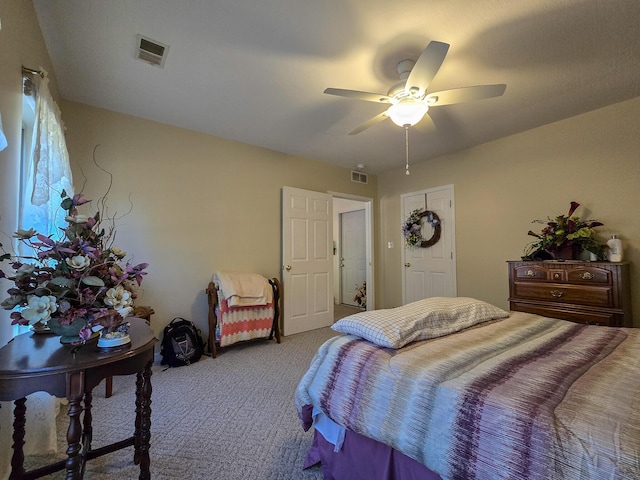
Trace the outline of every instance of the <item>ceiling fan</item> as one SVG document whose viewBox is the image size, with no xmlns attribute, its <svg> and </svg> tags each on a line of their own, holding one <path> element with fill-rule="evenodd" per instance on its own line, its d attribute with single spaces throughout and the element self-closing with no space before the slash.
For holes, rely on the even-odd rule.
<svg viewBox="0 0 640 480">
<path fill-rule="evenodd" d="M 457 88 L 430 93 L 426 92 L 430 84 L 440 68 L 449 49 L 449 44 L 435 41 L 431 41 L 423 51 L 417 61 L 407 60 L 400 61 L 397 68 L 401 81 L 390 88 L 386 95 L 359 91 L 331 88 L 325 89 L 323 93 L 361 100 L 390 105 L 389 109 L 370 119 L 349 133 L 349 135 L 355 135 L 374 125 L 383 121 L 388 118 L 398 125 L 407 129 L 420 121 L 431 107 L 454 104 L 501 96 L 505 91 L 507 85 L 503 84 L 472 86 Z"/>
</svg>

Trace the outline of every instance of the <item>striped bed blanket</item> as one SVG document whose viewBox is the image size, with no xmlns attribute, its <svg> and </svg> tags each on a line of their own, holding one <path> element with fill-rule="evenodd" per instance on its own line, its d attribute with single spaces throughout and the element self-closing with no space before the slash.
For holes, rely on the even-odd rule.
<svg viewBox="0 0 640 480">
<path fill-rule="evenodd" d="M 339 426 L 384 443 L 413 458 L 444 478 L 454 480 L 486 479 L 563 480 L 640 479 L 640 329 L 611 328 L 585 325 L 513 311 L 509 318 L 492 321 L 440 338 L 416 342 L 399 349 L 384 348 L 352 335 L 337 335 L 321 346 L 295 392 L 296 404 L 300 416 L 311 407 L 318 409 Z"/>
</svg>

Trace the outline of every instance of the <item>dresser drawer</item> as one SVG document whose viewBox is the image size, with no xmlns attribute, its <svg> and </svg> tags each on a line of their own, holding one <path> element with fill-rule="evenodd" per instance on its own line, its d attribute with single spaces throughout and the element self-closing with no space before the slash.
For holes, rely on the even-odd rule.
<svg viewBox="0 0 640 480">
<path fill-rule="evenodd" d="M 565 303 L 603 307 L 613 307 L 613 290 L 611 286 L 580 286 L 565 284 L 513 282 L 513 297 L 520 299 L 524 299 L 541 300 L 550 302 Z"/>
<path fill-rule="evenodd" d="M 522 302 L 511 302 L 510 309 L 514 311 L 520 311 L 539 315 L 553 318 L 557 318 L 579 323 L 604 326 L 615 326 L 619 324 L 615 314 L 607 312 L 579 311 L 572 309 L 568 309 L 548 307 Z"/>
<path fill-rule="evenodd" d="M 526 266 L 518 266 L 513 269 L 513 275 L 515 279 L 520 280 L 540 280 L 544 281 L 547 280 L 548 273 L 547 269 L 541 266 L 533 265 L 529 266 L 525 265 Z"/>
<path fill-rule="evenodd" d="M 566 272 L 567 276 L 567 280 L 569 283 L 592 284 L 606 284 L 608 285 L 612 283 L 612 276 L 611 271 L 599 268 L 591 267 L 584 267 L 580 268 L 571 269 Z"/>
</svg>

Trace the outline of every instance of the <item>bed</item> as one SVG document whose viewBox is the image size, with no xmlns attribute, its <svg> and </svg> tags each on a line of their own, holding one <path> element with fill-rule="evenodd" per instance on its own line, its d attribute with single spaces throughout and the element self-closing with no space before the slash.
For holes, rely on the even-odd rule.
<svg viewBox="0 0 640 480">
<path fill-rule="evenodd" d="M 591 326 L 522 312 L 508 312 L 471 298 L 431 298 L 393 309 L 358 313 L 337 322 L 333 328 L 340 333 L 321 345 L 295 392 L 295 402 L 304 429 L 314 428 L 314 440 L 304 466 L 321 462 L 325 480 L 488 479 L 565 480 L 640 479 L 640 329 Z"/>
<path fill-rule="evenodd" d="M 275 338 L 277 343 L 281 343 L 279 320 L 281 293 L 280 281 L 276 278 L 268 279 L 258 274 L 253 273 L 218 271 L 213 274 L 211 281 L 206 289 L 208 301 L 208 321 L 209 325 L 208 342 L 211 355 L 214 359 L 221 348 L 250 340 Z"/>
</svg>

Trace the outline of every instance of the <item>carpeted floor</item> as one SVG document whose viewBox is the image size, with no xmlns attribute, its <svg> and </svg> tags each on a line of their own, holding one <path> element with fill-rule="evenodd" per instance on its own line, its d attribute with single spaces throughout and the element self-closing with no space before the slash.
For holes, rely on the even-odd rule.
<svg viewBox="0 0 640 480">
<path fill-rule="evenodd" d="M 303 471 L 301 467 L 312 440 L 312 433 L 302 431 L 294 404 L 294 390 L 318 347 L 335 333 L 329 327 L 286 337 L 280 345 L 272 341 L 260 341 L 227 348 L 215 359 L 205 357 L 194 365 L 166 370 L 154 365 L 152 378 L 151 477 L 155 479 L 280 480 L 318 480 L 323 477 L 319 466 Z M 129 437 L 133 433 L 135 376 L 114 377 L 113 397 L 105 400 L 103 384 L 94 389 L 93 415 L 94 421 L 93 448 Z M 139 468 L 132 463 L 133 449 L 129 447 L 88 462 L 85 478 L 97 480 L 138 478 Z M 59 457 L 64 459 L 67 419 L 64 406 L 58 418 Z M 28 457 L 26 464 L 29 468 L 50 461 L 51 457 Z M 63 471 L 45 478 L 64 478 Z"/>
<path fill-rule="evenodd" d="M 343 304 L 334 305 L 334 322 L 342 318 L 355 313 L 362 312 L 364 309 L 361 308 Z"/>
</svg>

